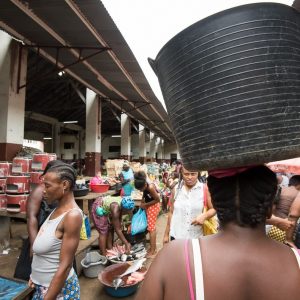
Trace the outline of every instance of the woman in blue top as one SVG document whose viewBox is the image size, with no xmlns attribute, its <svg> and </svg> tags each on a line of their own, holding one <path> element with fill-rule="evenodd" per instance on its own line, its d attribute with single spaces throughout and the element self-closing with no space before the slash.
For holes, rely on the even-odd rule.
<svg viewBox="0 0 300 300">
<path fill-rule="evenodd" d="M 133 187 L 131 183 L 131 182 L 134 178 L 134 174 L 132 169 L 130 168 L 129 163 L 128 161 L 124 161 L 123 166 L 123 170 L 120 174 L 119 176 L 122 184 L 123 192 L 122 196 L 130 196 L 132 191 L 133 191 Z"/>
</svg>

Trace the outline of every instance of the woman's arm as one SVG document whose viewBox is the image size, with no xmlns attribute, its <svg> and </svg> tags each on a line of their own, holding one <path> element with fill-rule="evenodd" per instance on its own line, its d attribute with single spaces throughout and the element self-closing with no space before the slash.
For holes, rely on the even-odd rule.
<svg viewBox="0 0 300 300">
<path fill-rule="evenodd" d="M 216 211 L 213 207 L 211 199 L 211 196 L 209 191 L 206 187 L 207 207 L 207 211 L 203 213 L 203 212 L 196 217 L 197 218 L 192 221 L 193 226 L 194 225 L 203 225 L 205 221 L 205 220 L 209 219 L 214 216 L 216 215 Z"/>
<path fill-rule="evenodd" d="M 26 207 L 27 215 L 27 228 L 29 236 L 30 246 L 30 251 L 32 257 L 32 246 L 38 232 L 38 218 L 41 206 L 41 203 L 43 198 L 43 194 L 44 188 L 43 184 L 41 184 L 33 190 L 30 195 L 27 204 L 27 209 Z"/>
<path fill-rule="evenodd" d="M 150 206 L 160 202 L 160 198 L 158 193 L 157 192 L 154 184 L 149 184 L 148 189 L 149 192 L 153 199 L 152 201 L 146 203 L 144 202 L 143 201 L 141 207 L 144 208 L 148 208 Z"/>
<path fill-rule="evenodd" d="M 121 212 L 120 207 L 117 203 L 113 202 L 112 204 L 111 202 L 111 214 L 112 224 L 114 229 L 116 233 L 120 239 L 124 244 L 126 249 L 126 252 L 129 253 L 131 248 L 131 246 L 130 244 L 125 237 L 122 231 L 121 220 L 120 222 L 121 216 Z"/>
<path fill-rule="evenodd" d="M 296 198 L 293 202 L 290 209 L 288 220 L 291 221 L 292 225 L 291 226 L 286 232 L 286 241 L 291 244 L 294 245 L 293 242 L 293 236 L 296 226 L 298 220 L 300 216 L 300 194 L 299 192 Z"/>
<path fill-rule="evenodd" d="M 175 200 L 174 198 L 175 190 L 174 188 L 171 194 L 170 201 L 171 204 L 170 209 L 168 215 L 167 225 L 166 226 L 163 240 L 163 244 L 165 244 L 169 242 L 170 238 L 170 226 L 173 214 L 174 208 L 174 204 Z"/>
<path fill-rule="evenodd" d="M 81 213 L 77 210 L 73 210 L 66 214 L 63 223 L 63 229 L 62 227 L 63 234 L 62 243 L 60 253 L 60 263 L 58 268 L 51 282 L 48 290 L 43 300 L 55 300 L 57 296 L 61 291 L 64 285 L 69 273 L 72 266 L 77 248 L 79 243 L 80 237 L 80 232 L 82 224 L 82 217 Z"/>
<path fill-rule="evenodd" d="M 266 220 L 266 224 L 273 225 L 284 231 L 286 231 L 290 229 L 293 224 L 290 220 L 281 218 L 274 215 L 272 215 L 271 218 Z"/>
</svg>

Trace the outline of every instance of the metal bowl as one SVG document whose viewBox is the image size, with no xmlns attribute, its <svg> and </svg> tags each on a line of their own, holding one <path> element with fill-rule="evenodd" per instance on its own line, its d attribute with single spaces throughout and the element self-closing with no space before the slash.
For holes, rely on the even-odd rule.
<svg viewBox="0 0 300 300">
<path fill-rule="evenodd" d="M 103 284 L 105 290 L 110 296 L 119 298 L 121 297 L 125 297 L 131 295 L 136 292 L 140 282 L 137 283 L 132 285 L 128 285 L 120 286 L 119 288 L 115 289 L 112 284 L 112 280 L 117 276 L 123 273 L 129 267 L 129 263 L 123 263 L 119 264 L 114 264 L 105 268 L 98 276 L 99 281 Z M 143 267 L 140 270 L 144 272 L 147 269 Z M 127 279 L 129 275 L 123 277 L 124 281 L 125 280 Z"/>
</svg>

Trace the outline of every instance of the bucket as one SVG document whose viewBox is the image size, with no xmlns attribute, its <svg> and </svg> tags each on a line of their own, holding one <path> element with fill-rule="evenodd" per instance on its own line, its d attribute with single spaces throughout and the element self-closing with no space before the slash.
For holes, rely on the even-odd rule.
<svg viewBox="0 0 300 300">
<path fill-rule="evenodd" d="M 28 176 L 8 176 L 6 180 L 6 193 L 29 193 L 30 191 L 30 177 Z"/>
<path fill-rule="evenodd" d="M 15 174 L 20 174 L 27 173 L 31 172 L 31 167 L 32 159 L 30 159 L 22 157 L 16 157 L 13 159 L 12 166 L 12 173 Z"/>
<path fill-rule="evenodd" d="M 6 183 L 7 179 L 5 178 L 0 178 L 0 193 L 5 193 L 6 191 Z"/>
<path fill-rule="evenodd" d="M 7 199 L 6 194 L 0 194 L 0 211 L 5 211 L 7 208 Z"/>
<path fill-rule="evenodd" d="M 47 153 L 37 153 L 33 155 L 32 166 L 32 170 L 35 171 L 43 171 L 46 167 L 49 161 L 52 160 L 53 160 L 53 156 L 49 156 L 49 154 Z"/>
<path fill-rule="evenodd" d="M 209 170 L 221 168 L 253 165 L 299 156 L 300 144 L 298 133 L 300 126 L 300 85 L 300 13 L 292 7 L 274 3 L 255 3 L 226 10 L 204 19 L 190 26 L 171 39 L 160 51 L 155 59 L 149 61 L 158 78 L 183 163 L 187 169 Z"/>
<path fill-rule="evenodd" d="M 19 195 L 8 194 L 6 195 L 7 201 L 7 210 L 8 212 L 17 213 L 26 213 L 26 208 L 27 202 L 29 195 L 27 194 L 22 194 L 24 195 L 19 194 Z"/>
<path fill-rule="evenodd" d="M 106 257 L 101 255 L 96 251 L 91 251 L 86 254 L 85 258 L 81 261 L 81 265 L 83 269 L 84 276 L 85 276 L 89 278 L 96 278 L 101 271 L 104 270 L 105 266 L 106 265 L 108 261 Z"/>
<path fill-rule="evenodd" d="M 6 177 L 10 175 L 10 163 L 8 162 L 0 162 L 0 178 Z"/>
</svg>

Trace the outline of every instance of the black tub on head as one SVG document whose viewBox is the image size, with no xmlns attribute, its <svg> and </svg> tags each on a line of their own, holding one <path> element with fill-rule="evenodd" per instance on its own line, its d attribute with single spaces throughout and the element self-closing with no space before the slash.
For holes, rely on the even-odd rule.
<svg viewBox="0 0 300 300">
<path fill-rule="evenodd" d="M 299 136 L 300 118 L 300 13 L 291 7 L 285 5 L 272 3 L 256 3 L 233 8 L 211 16 L 194 24 L 178 34 L 165 45 L 154 60 L 149 59 L 150 64 L 158 77 L 184 165 L 188 168 L 196 168 L 205 170 L 255 164 L 299 156 L 300 150 L 300 140 Z"/>
</svg>

